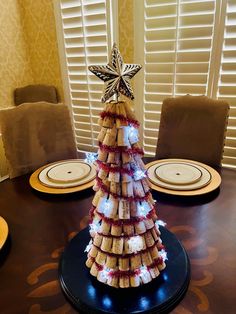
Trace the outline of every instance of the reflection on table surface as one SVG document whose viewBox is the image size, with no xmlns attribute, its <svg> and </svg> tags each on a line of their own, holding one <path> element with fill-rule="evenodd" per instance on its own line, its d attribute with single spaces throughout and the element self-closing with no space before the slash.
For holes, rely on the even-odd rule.
<svg viewBox="0 0 236 314">
<path fill-rule="evenodd" d="M 29 175 L 0 183 L 0 215 L 7 220 L 11 236 L 0 257 L 0 289 L 1 293 L 0 304 L 1 313 L 44 313 L 48 314 L 77 313 L 65 299 L 61 291 L 57 273 L 59 257 L 68 241 L 80 230 L 87 226 L 89 218 L 88 214 L 94 193 L 92 189 L 67 195 L 48 195 L 33 190 L 28 183 Z M 227 169 L 221 169 L 222 183 L 220 189 L 206 195 L 195 197 L 179 197 L 153 192 L 153 196 L 157 201 L 159 218 L 165 221 L 169 230 L 175 233 L 182 242 L 189 254 L 191 265 L 191 281 L 189 289 L 184 299 L 175 309 L 172 313 L 180 313 L 185 314 L 194 313 L 235 313 L 236 267 L 236 212 L 235 208 L 236 200 L 236 171 Z M 105 304 L 110 300 L 104 300 Z"/>
</svg>

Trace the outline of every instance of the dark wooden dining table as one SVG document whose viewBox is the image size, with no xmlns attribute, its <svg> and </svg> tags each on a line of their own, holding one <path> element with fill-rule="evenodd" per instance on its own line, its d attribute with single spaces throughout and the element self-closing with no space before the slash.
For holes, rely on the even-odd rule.
<svg viewBox="0 0 236 314">
<path fill-rule="evenodd" d="M 70 305 L 62 293 L 58 279 L 58 264 L 61 253 L 66 245 L 77 233 L 88 225 L 89 219 L 88 215 L 94 193 L 92 188 L 85 191 L 64 195 L 53 195 L 40 193 L 32 189 L 29 184 L 29 174 L 10 180 L 6 180 L 0 183 L 0 216 L 3 216 L 9 225 L 10 235 L 6 244 L 0 254 L 0 314 L 53 314 L 76 313 L 75 309 Z M 172 312 L 178 314 L 203 313 L 226 314 L 236 313 L 236 170 L 221 168 L 222 182 L 220 188 L 206 195 L 195 197 L 180 197 L 157 193 L 153 190 L 153 196 L 157 200 L 158 216 L 167 223 L 167 228 L 177 236 L 184 246 L 188 253 L 191 265 L 191 281 L 187 292 L 184 298 Z"/>
</svg>

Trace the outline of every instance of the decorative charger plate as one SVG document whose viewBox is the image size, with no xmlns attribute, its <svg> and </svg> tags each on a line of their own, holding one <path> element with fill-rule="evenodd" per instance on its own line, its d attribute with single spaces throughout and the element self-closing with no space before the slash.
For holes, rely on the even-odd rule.
<svg viewBox="0 0 236 314">
<path fill-rule="evenodd" d="M 5 243 L 7 239 L 9 230 L 8 229 L 8 225 L 6 221 L 5 221 L 3 217 L 0 216 L 0 250 L 1 250 Z"/>
<path fill-rule="evenodd" d="M 94 180 L 96 176 L 96 171 L 94 166 L 86 163 L 82 160 L 63 160 L 46 165 L 40 168 L 34 172 L 31 176 L 29 181 L 32 188 L 38 191 L 51 194 L 64 194 L 71 193 L 83 190 L 92 187 L 94 184 Z"/>
<path fill-rule="evenodd" d="M 39 173 L 38 178 L 41 184 L 49 187 L 56 188 L 66 188 L 73 187 L 84 184 L 92 180 L 94 174 L 90 165 L 82 161 L 74 160 L 76 161 L 67 161 L 59 162 L 55 165 L 48 165 Z"/>
<path fill-rule="evenodd" d="M 221 178 L 219 174 L 216 170 L 209 166 L 199 162 L 191 160 L 179 159 L 165 159 L 161 160 L 158 160 L 147 164 L 146 167 L 148 172 L 148 176 L 151 183 L 151 188 L 158 191 L 169 194 L 178 195 L 199 195 L 203 194 L 208 193 L 214 190 L 219 186 L 221 182 Z"/>
</svg>

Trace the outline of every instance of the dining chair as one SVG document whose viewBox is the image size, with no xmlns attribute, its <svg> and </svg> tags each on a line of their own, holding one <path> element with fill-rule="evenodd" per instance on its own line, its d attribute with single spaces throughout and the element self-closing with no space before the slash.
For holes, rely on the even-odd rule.
<svg viewBox="0 0 236 314">
<path fill-rule="evenodd" d="M 77 158 L 77 152 L 75 138 L 68 107 L 62 104 L 54 104 L 43 102 L 25 103 L 19 106 L 0 110 L 0 125 L 5 153 L 8 164 L 10 179 L 33 171 L 42 166 L 51 162 L 68 159 L 72 159 Z"/>
<path fill-rule="evenodd" d="M 156 153 L 156 159 L 174 158 L 189 159 L 199 161 L 214 167 L 220 166 L 222 158 L 226 131 L 228 119 L 229 106 L 227 102 L 220 100 L 214 100 L 204 96 L 198 96 L 187 95 L 179 97 L 164 99 L 162 107 Z"/>
<path fill-rule="evenodd" d="M 23 103 L 30 103 L 43 101 L 51 103 L 58 103 L 59 101 L 58 93 L 56 87 L 47 85 L 38 84 L 36 85 L 28 85 L 23 87 L 17 88 L 14 91 L 14 101 L 15 105 L 19 105 Z"/>
</svg>

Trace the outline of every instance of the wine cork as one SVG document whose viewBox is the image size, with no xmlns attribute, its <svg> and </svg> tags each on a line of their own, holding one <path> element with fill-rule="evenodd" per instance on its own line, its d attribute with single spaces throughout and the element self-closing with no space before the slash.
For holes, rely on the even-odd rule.
<svg viewBox="0 0 236 314">
<path fill-rule="evenodd" d="M 126 127 L 122 127 L 118 129 L 118 131 L 117 142 L 118 146 L 130 146 L 130 144 L 128 138 L 128 128 Z"/>
<path fill-rule="evenodd" d="M 127 276 L 123 276 L 125 277 L 120 277 L 119 280 L 119 287 L 122 288 L 129 288 L 130 284 L 129 286 L 129 277 Z"/>
<path fill-rule="evenodd" d="M 118 225 L 112 225 L 111 230 L 111 235 L 120 236 L 122 232 L 122 226 Z"/>
<path fill-rule="evenodd" d="M 155 241 L 157 241 L 159 237 L 159 236 L 156 231 L 154 227 L 151 231 L 152 236 Z"/>
<path fill-rule="evenodd" d="M 145 178 L 144 177 L 141 181 L 144 192 L 146 193 L 150 191 L 150 188 L 147 182 L 147 179 Z"/>
<path fill-rule="evenodd" d="M 122 200 L 122 198 L 119 202 L 119 209 L 118 207 L 119 214 L 119 218 L 122 219 L 130 219 L 130 209 L 129 202 L 125 200 Z"/>
<path fill-rule="evenodd" d="M 152 219 L 145 219 L 144 221 L 146 229 L 150 229 L 154 227 L 154 223 Z"/>
<path fill-rule="evenodd" d="M 93 206 L 97 207 L 99 200 L 103 195 L 104 193 L 100 190 L 99 190 L 95 193 L 92 203 Z"/>
<path fill-rule="evenodd" d="M 129 197 L 133 197 L 134 196 L 133 193 L 133 182 L 131 181 L 132 182 L 128 182 L 127 185 L 127 196 Z"/>
<path fill-rule="evenodd" d="M 112 218 L 117 218 L 118 216 L 118 207 L 119 203 L 118 199 L 115 199 L 111 194 L 109 197 L 110 206 L 109 211 L 108 209 L 105 213 L 107 217 Z"/>
<path fill-rule="evenodd" d="M 102 127 L 98 135 L 97 139 L 99 142 L 103 142 L 105 136 L 107 131 L 107 128 Z"/>
<path fill-rule="evenodd" d="M 130 277 L 130 283 L 131 287 L 138 287 L 140 284 L 140 279 L 138 275 L 134 275 Z"/>
<path fill-rule="evenodd" d="M 139 167 L 140 168 L 144 170 L 146 169 L 145 166 L 145 164 L 144 164 L 141 156 L 139 155 L 135 155 L 134 158 L 136 162 Z"/>
<path fill-rule="evenodd" d="M 97 276 L 97 280 L 103 283 L 106 283 L 108 279 L 108 277 L 104 271 L 99 271 Z"/>
<path fill-rule="evenodd" d="M 102 242 L 102 236 L 96 233 L 95 237 L 94 238 L 93 242 L 95 246 L 100 247 L 100 246 Z"/>
<path fill-rule="evenodd" d="M 101 265 L 105 265 L 107 255 L 104 253 L 100 251 L 99 251 L 95 259 L 97 263 L 97 264 Z"/>
<path fill-rule="evenodd" d="M 111 224 L 109 224 L 103 220 L 101 225 L 101 229 L 100 227 L 102 233 L 106 235 L 109 234 L 111 226 L 109 225 Z"/>
<path fill-rule="evenodd" d="M 129 254 L 133 253 L 131 246 L 129 244 L 129 240 L 130 239 L 126 238 L 124 240 L 124 252 L 125 254 Z"/>
<path fill-rule="evenodd" d="M 107 163 L 114 164 L 115 162 L 115 152 L 111 152 L 108 154 Z"/>
<path fill-rule="evenodd" d="M 154 240 L 151 232 L 146 232 L 144 235 L 147 248 L 148 247 L 149 247 L 153 246 L 155 242 Z"/>
<path fill-rule="evenodd" d="M 109 256 L 108 254 L 106 261 L 106 267 L 110 269 L 115 269 L 117 265 L 117 258 L 113 256 Z"/>
<path fill-rule="evenodd" d="M 136 201 L 132 201 L 130 204 L 130 213 L 131 217 L 136 217 L 140 215 L 138 213 Z"/>
<path fill-rule="evenodd" d="M 107 284 L 115 288 L 118 288 L 119 287 L 118 283 L 119 281 L 118 277 L 109 276 L 107 282 Z"/>
<path fill-rule="evenodd" d="M 131 267 L 130 266 L 131 270 L 134 270 L 141 267 L 142 263 L 141 262 L 141 255 L 139 254 L 134 256 L 133 255 L 130 259 Z"/>
<path fill-rule="evenodd" d="M 109 182 L 108 178 L 107 178 L 103 180 L 103 183 L 105 187 L 109 192 L 110 189 L 110 180 Z"/>
<path fill-rule="evenodd" d="M 122 196 L 127 197 L 128 196 L 128 192 L 127 183 L 126 182 L 122 182 L 121 186 L 122 190 Z"/>
<path fill-rule="evenodd" d="M 102 250 L 106 252 L 110 252 L 112 245 L 112 238 L 108 237 L 103 237 L 101 247 Z"/>
<path fill-rule="evenodd" d="M 123 104 L 125 112 L 126 112 L 126 114 L 129 119 L 136 120 L 136 118 L 133 110 L 129 102 L 124 102 Z"/>
<path fill-rule="evenodd" d="M 96 207 L 97 212 L 102 213 L 104 212 L 104 206 L 107 200 L 107 198 L 108 194 L 106 193 L 104 193 L 102 197 L 100 197 L 97 205 L 97 209 Z"/>
<path fill-rule="evenodd" d="M 122 182 L 131 182 L 133 180 L 131 175 L 127 173 L 124 173 L 122 176 Z M 132 170 L 130 169 L 130 165 L 129 164 L 125 164 L 124 166 L 123 164 L 123 168 L 127 170 L 128 171 Z"/>
<path fill-rule="evenodd" d="M 98 149 L 98 160 L 103 161 L 101 162 L 105 162 L 107 159 L 108 153 L 104 150 Z"/>
<path fill-rule="evenodd" d="M 94 258 L 97 256 L 98 252 L 98 250 L 96 246 L 92 245 L 91 249 L 89 253 L 90 256 Z"/>
<path fill-rule="evenodd" d="M 129 163 L 132 159 L 132 158 L 128 153 L 122 152 L 122 160 L 123 164 Z"/>
<path fill-rule="evenodd" d="M 150 252 L 144 252 L 141 254 L 142 258 L 142 264 L 147 266 L 151 265 L 153 260 L 150 254 L 148 253 Z"/>
<path fill-rule="evenodd" d="M 100 168 L 100 170 L 98 172 L 98 177 L 103 180 L 107 177 L 108 173 L 108 171 L 104 169 Z"/>
<path fill-rule="evenodd" d="M 113 241 L 112 248 L 112 252 L 116 254 L 122 254 L 123 252 L 124 241 L 123 238 L 114 238 Z"/>
<path fill-rule="evenodd" d="M 93 187 L 94 188 L 92 188 L 95 192 L 99 190 L 100 188 L 97 180 L 96 179 Z"/>
<path fill-rule="evenodd" d="M 150 251 L 151 256 L 153 260 L 157 259 L 159 255 L 158 250 L 156 246 L 155 246 L 151 248 Z"/>
<path fill-rule="evenodd" d="M 153 199 L 152 194 L 149 194 L 148 199 L 147 200 L 151 207 L 152 206 L 155 204 L 155 200 Z"/>
<path fill-rule="evenodd" d="M 120 174 L 117 170 L 117 172 L 109 172 L 108 179 L 109 181 L 119 183 L 120 181 Z M 112 165 L 111 164 L 111 168 L 113 168 L 116 166 Z"/>
<path fill-rule="evenodd" d="M 146 271 L 141 271 L 140 277 L 143 283 L 145 284 L 151 281 L 152 279 L 150 274 L 148 270 L 144 270 Z"/>
<path fill-rule="evenodd" d="M 143 197 L 145 196 L 145 191 L 144 193 L 143 187 L 141 181 L 133 181 L 133 188 L 134 196 Z"/>
<path fill-rule="evenodd" d="M 129 258 L 119 258 L 119 270 L 124 271 L 128 271 L 129 269 Z"/>
<path fill-rule="evenodd" d="M 161 270 L 165 269 L 166 265 L 164 261 L 163 263 L 158 265 L 158 268 L 161 272 Z"/>
<path fill-rule="evenodd" d="M 145 232 L 146 230 L 146 229 L 145 225 L 143 221 L 142 221 L 135 223 L 135 231 L 137 234 L 141 234 Z"/>
<path fill-rule="evenodd" d="M 126 235 L 133 236 L 134 234 L 134 226 L 132 225 L 123 225 L 123 233 Z"/>
<path fill-rule="evenodd" d="M 159 229 L 159 227 L 157 223 L 155 223 L 155 228 L 154 228 L 156 233 L 158 237 L 162 234 L 161 233 Z"/>
<path fill-rule="evenodd" d="M 94 262 L 90 270 L 90 274 L 94 276 L 95 277 L 97 277 L 98 273 L 98 270 L 95 262 Z"/>
<path fill-rule="evenodd" d="M 114 146 L 116 141 L 117 134 L 117 130 L 114 126 L 112 129 L 108 129 L 104 138 L 103 143 L 105 145 L 110 146 Z"/>
<path fill-rule="evenodd" d="M 111 181 L 110 186 L 110 192 L 113 193 L 117 194 L 117 190 L 116 187 L 117 183 L 113 181 Z"/>
<path fill-rule="evenodd" d="M 129 129 L 128 138 L 131 145 L 139 142 L 139 137 L 138 130 L 131 126 L 130 128 L 129 126 Z"/>
<path fill-rule="evenodd" d="M 153 279 L 159 276 L 160 272 L 159 273 L 158 267 L 154 267 L 154 268 L 149 269 L 150 274 Z"/>
<path fill-rule="evenodd" d="M 102 127 L 109 128 L 111 128 L 114 124 L 114 119 L 110 117 L 105 117 L 102 121 Z"/>
<path fill-rule="evenodd" d="M 89 268 L 91 268 L 94 262 L 92 258 L 89 257 L 86 261 L 86 266 Z"/>
</svg>

